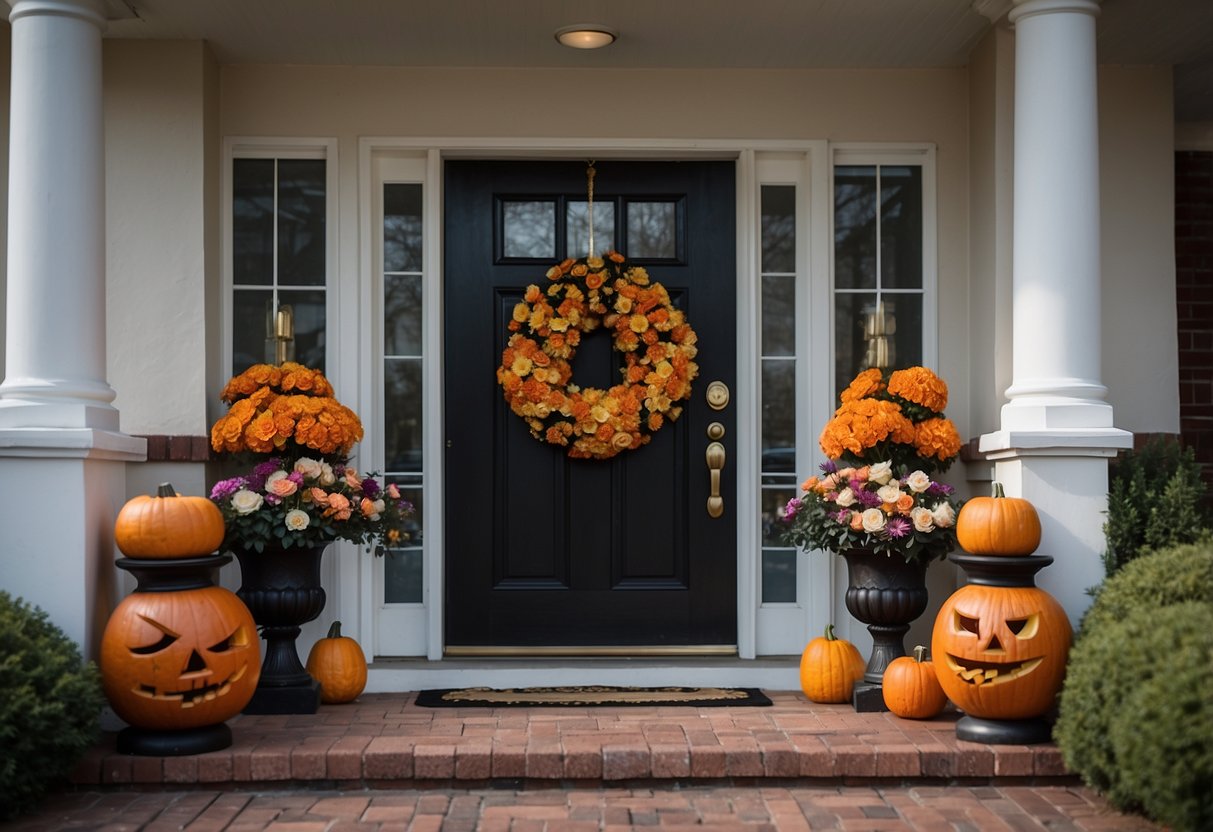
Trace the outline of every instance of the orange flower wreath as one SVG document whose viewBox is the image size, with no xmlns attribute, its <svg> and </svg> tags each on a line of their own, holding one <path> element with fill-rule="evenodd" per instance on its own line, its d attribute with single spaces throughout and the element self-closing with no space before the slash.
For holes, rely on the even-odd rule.
<svg viewBox="0 0 1213 832">
<path fill-rule="evenodd" d="M 652 281 L 641 266 L 626 266 L 624 256 L 612 251 L 604 257 L 568 259 L 548 270 L 546 290 L 535 284 L 527 286 L 523 301 L 515 306 L 509 327 L 512 333 L 496 375 L 511 409 L 525 420 L 533 436 L 543 441 L 568 448 L 569 457 L 606 459 L 648 443 L 666 420 L 675 421 L 683 411 L 679 403 L 691 397 L 691 383 L 698 373 L 696 334 L 660 283 Z M 625 356 L 621 382 L 605 390 L 571 384 L 572 362 L 582 335 L 596 330 L 601 325 L 612 331 L 614 349 Z"/>
</svg>

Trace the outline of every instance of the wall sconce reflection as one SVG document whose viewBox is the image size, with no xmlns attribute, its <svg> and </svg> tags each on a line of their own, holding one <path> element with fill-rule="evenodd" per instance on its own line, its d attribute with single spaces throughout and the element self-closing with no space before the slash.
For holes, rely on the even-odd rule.
<svg viewBox="0 0 1213 832">
<path fill-rule="evenodd" d="M 293 308 L 289 305 L 280 305 L 276 313 L 267 310 L 266 330 L 267 358 L 277 364 L 295 360 L 295 350 Z"/>
<path fill-rule="evenodd" d="M 863 337 L 867 345 L 864 360 L 863 367 L 887 368 L 895 362 L 895 344 L 892 338 L 896 331 L 896 319 L 891 313 L 891 305 L 888 310 L 882 300 L 874 306 L 865 307 L 862 321 Z"/>
</svg>

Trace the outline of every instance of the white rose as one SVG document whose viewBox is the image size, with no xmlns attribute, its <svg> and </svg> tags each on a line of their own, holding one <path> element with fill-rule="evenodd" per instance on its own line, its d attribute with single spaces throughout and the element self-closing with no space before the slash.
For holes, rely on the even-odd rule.
<svg viewBox="0 0 1213 832">
<path fill-rule="evenodd" d="M 856 503 L 857 499 L 852 489 L 848 487 L 842 490 L 838 495 L 835 501 L 839 507 L 848 507 Z"/>
<path fill-rule="evenodd" d="M 915 508 L 911 511 L 910 516 L 916 531 L 926 533 L 933 531 L 935 527 L 934 522 L 934 516 L 931 510 L 921 506 Z"/>
<path fill-rule="evenodd" d="M 870 533 L 875 533 L 880 531 L 885 528 L 886 520 L 884 513 L 879 508 L 870 508 L 861 513 L 863 530 Z"/>
<path fill-rule="evenodd" d="M 241 489 L 232 495 L 231 502 L 232 507 L 239 515 L 246 515 L 254 512 L 260 509 L 264 502 L 262 496 L 254 492 L 247 489 Z"/>
<path fill-rule="evenodd" d="M 294 471 L 300 473 L 307 479 L 318 479 L 322 473 L 323 467 L 320 461 L 305 457 L 296 461 L 293 467 Z"/>
<path fill-rule="evenodd" d="M 939 528 L 946 528 L 950 527 L 954 524 L 956 517 L 956 513 L 952 505 L 946 502 L 940 502 L 932 511 L 934 522 Z"/>
<path fill-rule="evenodd" d="M 298 509 L 294 509 L 287 512 L 285 516 L 285 524 L 288 529 L 292 531 L 301 531 L 307 528 L 310 524 L 310 517 L 305 511 Z"/>
<path fill-rule="evenodd" d="M 894 483 L 890 483 L 881 487 L 877 491 L 877 495 L 883 503 L 895 505 L 902 494 L 902 492 L 898 484 Z"/>
<path fill-rule="evenodd" d="M 905 484 L 913 493 L 922 493 L 930 487 L 932 482 L 929 476 L 924 472 L 920 470 L 915 470 L 906 479 Z"/>
<path fill-rule="evenodd" d="M 892 465 L 891 461 L 887 461 L 874 464 L 869 467 L 868 479 L 882 485 L 888 483 L 892 476 Z"/>
<path fill-rule="evenodd" d="M 321 462 L 321 471 L 318 478 L 320 485 L 327 487 L 333 485 L 336 481 L 336 477 L 330 464 L 326 462 Z"/>
</svg>

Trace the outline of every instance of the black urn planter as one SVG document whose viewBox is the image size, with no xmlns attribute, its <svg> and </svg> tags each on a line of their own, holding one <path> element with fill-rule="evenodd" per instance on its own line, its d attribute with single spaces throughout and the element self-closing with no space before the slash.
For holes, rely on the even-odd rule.
<svg viewBox="0 0 1213 832">
<path fill-rule="evenodd" d="M 283 714 L 316 713 L 320 702 L 319 684 L 308 674 L 297 652 L 296 643 L 302 625 L 317 618 L 325 606 L 326 596 L 320 580 L 320 565 L 326 545 L 309 548 L 267 548 L 262 551 L 236 549 L 235 553 L 241 567 L 241 586 L 237 594 L 250 610 L 266 643 L 261 675 L 256 692 L 243 712 L 253 714 Z"/>
<path fill-rule="evenodd" d="M 869 712 L 886 710 L 880 685 L 885 670 L 891 661 L 906 654 L 903 639 L 912 622 L 926 610 L 928 594 L 925 584 L 926 563 L 919 561 L 908 562 L 899 555 L 878 553 L 864 549 L 850 549 L 840 553 L 846 562 L 848 570 L 848 587 L 845 594 L 845 606 L 852 616 L 866 625 L 873 640 L 873 646 L 862 681 L 856 685 L 852 703 L 857 711 Z"/>
</svg>

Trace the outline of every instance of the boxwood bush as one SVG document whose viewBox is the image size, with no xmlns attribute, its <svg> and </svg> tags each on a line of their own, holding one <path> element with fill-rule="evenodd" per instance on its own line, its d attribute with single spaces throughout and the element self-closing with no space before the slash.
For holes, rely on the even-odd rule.
<svg viewBox="0 0 1213 832">
<path fill-rule="evenodd" d="M 1177 830 L 1213 828 L 1213 547 L 1207 543 L 1177 547 L 1141 556 L 1105 582 L 1083 622 L 1069 661 L 1054 734 L 1068 765 L 1120 809 L 1142 811 Z"/>
<path fill-rule="evenodd" d="M 55 781 L 71 772 L 86 749 L 97 739 L 99 716 L 104 701 L 97 668 L 91 664 L 84 664 L 76 644 L 54 625 L 44 612 L 0 590 L 0 818 L 10 818 L 33 805 Z"/>
</svg>

